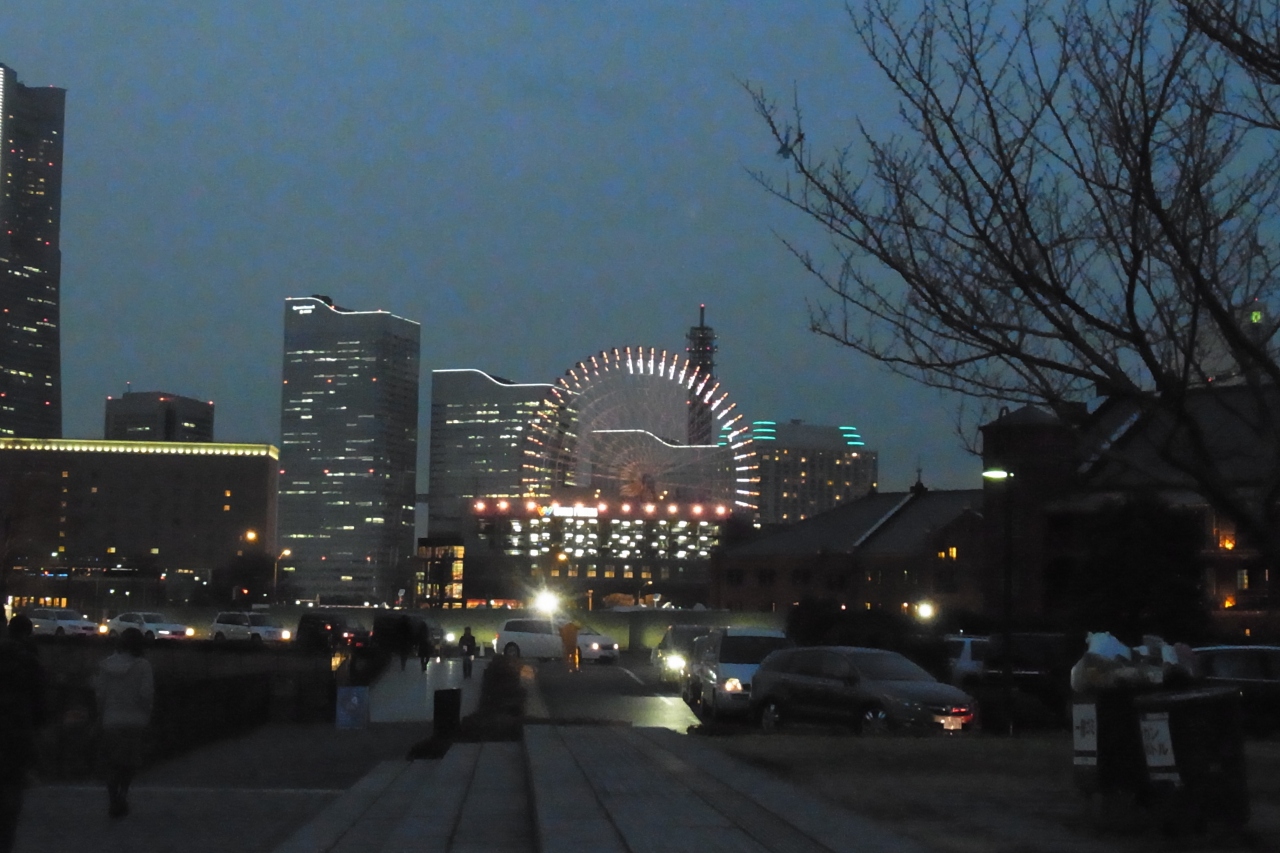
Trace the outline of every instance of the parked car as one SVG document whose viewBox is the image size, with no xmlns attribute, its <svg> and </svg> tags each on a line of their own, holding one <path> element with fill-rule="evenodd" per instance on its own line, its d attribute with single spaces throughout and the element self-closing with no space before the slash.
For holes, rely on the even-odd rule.
<svg viewBox="0 0 1280 853">
<path fill-rule="evenodd" d="M 684 685 L 693 652 L 693 642 L 697 637 L 705 635 L 711 631 L 711 627 L 703 625 L 673 625 L 668 627 L 662 638 L 651 654 L 651 662 L 657 670 L 659 682 L 665 685 Z"/>
<path fill-rule="evenodd" d="M 750 710 L 765 732 L 776 731 L 787 721 L 846 725 L 863 734 L 881 733 L 892 729 L 955 732 L 970 730 L 976 718 L 974 699 L 954 686 L 942 683 L 898 652 L 859 647 L 806 647 L 775 652 L 765 659 L 754 676 Z"/>
<path fill-rule="evenodd" d="M 168 638 L 188 638 L 194 636 L 195 632 L 194 628 L 182 624 L 171 622 L 162 614 L 155 612 L 129 612 L 119 614 L 106 622 L 99 630 L 113 637 L 117 636 L 130 627 L 140 631 L 145 639 Z"/>
<path fill-rule="evenodd" d="M 755 628 L 726 627 L 712 629 L 708 634 L 695 640 L 693 659 L 684 696 L 702 719 L 710 720 L 729 715 L 744 715 L 749 711 L 753 677 L 761 662 L 772 652 L 794 646 L 794 642 L 777 630 Z"/>
<path fill-rule="evenodd" d="M 507 620 L 496 634 L 493 643 L 495 653 L 509 656 L 548 659 L 562 658 L 564 655 L 562 642 L 555 625 L 550 619 L 522 618 Z"/>
<path fill-rule="evenodd" d="M 349 647 L 355 649 L 364 649 L 370 642 L 371 631 L 362 621 L 355 617 L 336 611 L 319 610 L 312 612 L 306 612 L 300 617 L 295 634 L 295 646 L 307 651 L 330 651 L 343 647 Z"/>
<path fill-rule="evenodd" d="M 37 635 L 76 636 L 86 636 L 96 634 L 97 625 L 78 612 L 69 608 L 32 608 L 25 613 L 33 623 L 33 633 Z"/>
<path fill-rule="evenodd" d="M 984 664 L 989 648 L 989 637 L 961 634 L 947 634 L 944 639 L 948 660 L 948 675 L 950 683 L 957 687 L 966 688 L 971 687 L 981 680 L 984 672 Z"/>
<path fill-rule="evenodd" d="M 232 612 L 218 612 L 210 629 L 210 636 L 216 641 L 238 640 L 256 643 L 289 641 L 293 633 L 277 624 L 269 614 L 254 612 Z"/>
<path fill-rule="evenodd" d="M 1209 685 L 1234 687 L 1240 691 L 1241 719 L 1247 732 L 1265 735 L 1280 728 L 1280 646 L 1254 646 L 1220 645 L 1195 649 L 1195 664 L 1198 674 Z"/>
<path fill-rule="evenodd" d="M 588 626 L 583 626 L 579 629 L 577 643 L 582 661 L 595 661 L 599 663 L 612 663 L 617 661 L 619 654 L 619 644 L 609 635 L 600 633 Z"/>
<path fill-rule="evenodd" d="M 1083 636 L 1072 637 L 1059 633 L 1011 633 L 1010 666 L 1014 690 L 1017 694 L 1036 700 L 1030 704 L 1016 703 L 1028 713 L 1038 704 L 1037 719 L 1043 722 L 1062 724 L 1070 721 L 1070 669 L 1085 651 Z M 1005 661 L 1003 635 L 990 635 L 981 681 L 971 687 L 982 697 L 989 698 L 996 692 L 1003 690 Z M 998 712 L 1001 702 L 987 706 L 994 713 Z"/>
</svg>

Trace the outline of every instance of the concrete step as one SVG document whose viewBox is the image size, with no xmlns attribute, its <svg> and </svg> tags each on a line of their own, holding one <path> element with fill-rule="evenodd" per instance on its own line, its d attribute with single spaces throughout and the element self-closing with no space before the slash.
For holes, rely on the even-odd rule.
<svg viewBox="0 0 1280 853">
<path fill-rule="evenodd" d="M 566 743 L 562 727 L 547 725 L 525 725 L 524 744 L 539 852 L 549 853 L 627 853 L 627 847 L 604 806 L 597 797 L 593 786 Z"/>
<path fill-rule="evenodd" d="M 409 769 L 413 762 L 399 761 L 385 761 L 378 764 L 373 770 L 322 810 L 317 816 L 294 832 L 289 838 L 275 849 L 274 853 L 327 853 L 332 850 L 342 837 L 379 798 L 398 777 Z"/>
<path fill-rule="evenodd" d="M 429 768 L 429 777 L 421 787 L 419 794 L 402 813 L 398 822 L 381 847 L 381 853 L 446 853 L 466 797 L 470 795 L 482 744 L 454 744 L 442 759 L 416 762 Z"/>
</svg>

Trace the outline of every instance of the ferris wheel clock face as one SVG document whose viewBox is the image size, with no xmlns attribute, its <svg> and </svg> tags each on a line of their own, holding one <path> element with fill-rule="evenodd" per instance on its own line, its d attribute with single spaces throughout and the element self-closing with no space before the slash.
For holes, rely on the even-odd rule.
<svg viewBox="0 0 1280 853">
<path fill-rule="evenodd" d="M 536 497 L 551 497 L 564 490 L 586 490 L 602 498 L 650 500 L 717 500 L 754 510 L 758 476 L 749 427 L 718 382 L 691 365 L 685 356 L 649 348 L 627 348 L 602 352 L 566 371 L 544 400 L 528 431 L 524 477 L 525 494 Z"/>
</svg>

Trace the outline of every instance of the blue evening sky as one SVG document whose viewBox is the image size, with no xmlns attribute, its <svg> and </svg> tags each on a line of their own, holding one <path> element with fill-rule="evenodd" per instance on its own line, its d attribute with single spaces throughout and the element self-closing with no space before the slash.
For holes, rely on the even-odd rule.
<svg viewBox="0 0 1280 853">
<path fill-rule="evenodd" d="M 431 368 L 474 367 L 521 382 L 550 381 L 599 350 L 632 344 L 679 350 L 702 302 L 719 337 L 719 376 L 747 418 L 856 425 L 880 456 L 881 489 L 905 489 L 921 464 L 926 485 L 976 488 L 980 463 L 963 451 L 951 425 L 956 400 L 919 387 L 809 332 L 806 300 L 821 297 L 819 287 L 780 246 L 775 232 L 823 248 L 823 235 L 749 180 L 748 167 L 786 173 L 738 80 L 757 81 L 785 100 L 797 86 L 811 122 L 809 144 L 829 148 L 849 142 L 856 118 L 876 126 L 892 115 L 893 103 L 859 51 L 840 0 L 709 2 L 340 2 L 45 0 L 0 9 L 0 58 L 27 83 L 68 89 L 63 209 L 63 361 L 65 434 L 101 438 L 103 398 L 125 390 L 165 390 L 216 401 L 218 440 L 278 443 L 283 298 L 324 293 L 348 308 L 388 310 L 423 323 L 423 448 Z"/>
</svg>

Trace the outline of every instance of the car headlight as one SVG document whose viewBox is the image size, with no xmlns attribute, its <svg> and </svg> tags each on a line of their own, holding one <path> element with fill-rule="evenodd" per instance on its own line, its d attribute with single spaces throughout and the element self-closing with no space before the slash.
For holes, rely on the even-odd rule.
<svg viewBox="0 0 1280 853">
<path fill-rule="evenodd" d="M 186 627 L 184 633 L 185 637 L 193 637 L 195 634 L 195 630 L 191 627 Z"/>
<path fill-rule="evenodd" d="M 97 632 L 101 634 L 105 634 L 109 633 L 109 626 L 105 624 L 100 624 L 97 629 Z"/>
<path fill-rule="evenodd" d="M 666 668 L 676 670 L 684 669 L 686 663 L 685 659 L 679 655 L 670 655 L 666 657 L 664 661 Z"/>
<path fill-rule="evenodd" d="M 160 629 L 156 632 L 162 636 L 169 636 L 172 632 L 166 629 Z"/>
<path fill-rule="evenodd" d="M 292 635 L 289 630 L 281 630 L 281 639 L 286 641 L 291 639 Z"/>
<path fill-rule="evenodd" d="M 619 648 L 619 644 L 615 643 L 611 645 L 613 650 L 618 650 Z"/>
<path fill-rule="evenodd" d="M 454 632 L 449 632 L 445 634 L 445 641 L 451 643 L 456 642 L 456 636 Z"/>
<path fill-rule="evenodd" d="M 742 685 L 739 679 L 735 677 L 731 677 L 726 679 L 723 685 L 723 691 L 733 693 L 742 691 Z"/>
<path fill-rule="evenodd" d="M 593 650 L 597 651 L 601 648 L 600 647 L 599 643 L 591 643 L 590 647 L 592 651 Z"/>
</svg>

